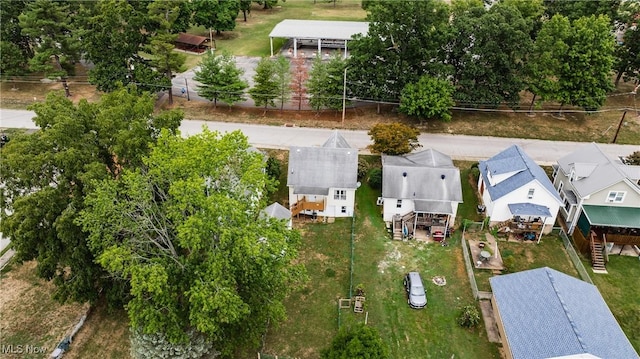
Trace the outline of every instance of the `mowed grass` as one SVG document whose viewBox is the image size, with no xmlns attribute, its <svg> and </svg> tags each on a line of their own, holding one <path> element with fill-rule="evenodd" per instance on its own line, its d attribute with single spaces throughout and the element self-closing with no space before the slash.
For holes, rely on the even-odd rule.
<svg viewBox="0 0 640 359">
<path fill-rule="evenodd" d="M 366 13 L 361 7 L 361 0 L 343 0 L 336 2 L 336 5 L 322 1 L 315 2 L 308 0 L 289 0 L 283 3 L 279 3 L 272 9 L 265 10 L 259 4 L 253 4 L 251 12 L 247 17 L 246 23 L 241 12 L 236 21 L 236 28 L 230 32 L 223 32 L 219 35 L 214 33 L 214 38 L 217 51 L 227 51 L 235 55 L 252 56 L 257 56 L 261 57 L 270 55 L 270 47 L 269 34 L 278 23 L 285 19 L 333 20 L 350 21 L 364 21 Z M 209 29 L 197 27 L 190 30 L 191 33 L 209 37 Z M 284 44 L 287 39 L 273 38 L 274 53 Z"/>
<path fill-rule="evenodd" d="M 262 352 L 290 357 L 318 358 L 321 350 L 328 346 L 340 325 L 345 326 L 364 321 L 378 329 L 382 338 L 389 345 L 391 358 L 499 358 L 498 347 L 488 342 L 483 325 L 471 330 L 460 328 L 456 322 L 459 307 L 474 302 L 464 268 L 458 233 L 447 248 L 436 244 L 421 244 L 414 242 L 391 242 L 382 219 L 380 209 L 375 203 L 380 191 L 372 189 L 365 181 L 357 192 L 357 215 L 355 219 L 354 264 L 353 281 L 348 273 L 351 263 L 351 220 L 343 219 L 331 224 L 302 224 L 303 246 L 300 259 L 307 266 L 310 282 L 304 289 L 291 295 L 286 301 L 288 320 L 278 327 L 270 329 Z M 402 281 L 404 273 L 415 269 L 422 274 L 428 293 L 428 304 L 425 310 L 413 310 L 408 307 Z M 350 288 L 354 291 L 360 283 L 364 288 L 366 296 L 365 310 L 369 314 L 358 314 L 349 309 L 338 310 L 338 298 L 348 298 Z M 440 287 L 430 281 L 435 276 L 445 276 L 448 285 Z"/>
<path fill-rule="evenodd" d="M 609 274 L 590 274 L 591 278 L 594 283 L 599 289 L 606 302 L 632 344 L 638 353 L 640 353 L 640 286 L 638 285 L 640 277 L 640 262 L 637 257 L 609 255 L 609 261 L 606 266 Z"/>
</svg>

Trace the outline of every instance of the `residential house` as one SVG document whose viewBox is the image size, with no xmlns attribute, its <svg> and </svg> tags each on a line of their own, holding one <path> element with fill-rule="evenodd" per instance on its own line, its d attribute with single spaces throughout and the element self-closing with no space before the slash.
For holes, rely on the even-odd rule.
<svg viewBox="0 0 640 359">
<path fill-rule="evenodd" d="M 599 266 L 602 264 L 600 259 L 605 243 L 623 245 L 640 246 L 640 166 L 625 165 L 620 159 L 611 159 L 594 142 L 583 146 L 574 152 L 562 157 L 554 167 L 554 186 L 563 201 L 560 213 L 569 234 L 571 234 L 578 249 L 583 252 L 591 252 L 593 262 Z"/>
<path fill-rule="evenodd" d="M 382 155 L 383 174 L 382 193 L 383 217 L 385 222 L 390 223 L 394 234 L 394 239 L 399 239 L 415 236 L 418 229 L 425 230 L 427 235 L 437 240 L 443 239 L 448 229 L 454 225 L 458 204 L 463 201 L 459 169 L 455 167 L 450 157 L 433 149 L 429 149 L 420 152 L 399 156 Z"/>
<path fill-rule="evenodd" d="M 478 189 L 485 207 L 485 215 L 490 218 L 490 226 L 496 227 L 507 232 L 513 232 L 520 235 L 532 234 L 532 239 L 542 234 L 551 232 L 560 206 L 562 201 L 545 171 L 528 156 L 520 146 L 513 145 L 485 161 L 480 161 L 478 166 L 480 173 L 478 181 Z"/>
<path fill-rule="evenodd" d="M 593 285 L 550 268 L 544 267 L 490 278 L 492 293 L 492 305 L 502 342 L 505 355 L 508 359 L 577 358 L 637 359 L 639 357 L 605 302 L 597 288 Z"/>
<path fill-rule="evenodd" d="M 353 217 L 355 202 L 355 192 L 359 185 L 357 179 L 358 157 L 357 149 L 352 148 L 338 131 L 334 131 L 327 141 L 320 147 L 290 147 L 289 158 L 287 184 L 289 188 L 289 207 L 292 215 L 305 214 L 324 217 Z"/>
</svg>

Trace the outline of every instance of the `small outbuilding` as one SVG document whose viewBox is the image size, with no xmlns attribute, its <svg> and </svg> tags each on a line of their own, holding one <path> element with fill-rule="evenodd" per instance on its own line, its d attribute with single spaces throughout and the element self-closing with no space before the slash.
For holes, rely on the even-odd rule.
<svg viewBox="0 0 640 359">
<path fill-rule="evenodd" d="M 292 227 L 292 221 L 291 212 L 285 207 L 278 202 L 274 202 L 262 210 L 261 213 L 262 216 L 266 216 L 270 218 L 275 218 L 286 222 L 289 229 L 293 228 Z"/>
<path fill-rule="evenodd" d="M 179 33 L 175 43 L 176 48 L 185 51 L 199 53 L 203 53 L 210 48 L 209 43 L 209 38 L 185 33 Z"/>
</svg>

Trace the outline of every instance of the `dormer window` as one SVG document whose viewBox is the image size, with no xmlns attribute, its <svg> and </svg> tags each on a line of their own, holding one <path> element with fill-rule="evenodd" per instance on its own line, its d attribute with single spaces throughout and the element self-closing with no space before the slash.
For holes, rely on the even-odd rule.
<svg viewBox="0 0 640 359">
<path fill-rule="evenodd" d="M 626 192 L 622 191 L 610 191 L 608 194 L 606 202 L 609 203 L 622 203 L 626 194 Z"/>
<path fill-rule="evenodd" d="M 572 169 L 569 176 L 569 181 L 572 182 L 575 180 L 575 171 Z"/>
<path fill-rule="evenodd" d="M 535 191 L 535 189 L 534 188 L 530 188 L 528 191 L 528 196 L 527 194 L 528 199 L 532 199 L 534 195 Z"/>
</svg>

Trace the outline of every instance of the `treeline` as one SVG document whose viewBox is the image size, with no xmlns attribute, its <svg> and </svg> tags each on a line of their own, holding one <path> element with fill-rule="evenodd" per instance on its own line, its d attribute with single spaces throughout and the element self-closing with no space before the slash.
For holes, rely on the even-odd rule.
<svg viewBox="0 0 640 359">
<path fill-rule="evenodd" d="M 269 97 L 277 89 L 280 107 L 285 100 L 302 101 L 307 98 L 314 109 L 341 108 L 344 98 L 377 103 L 395 103 L 403 113 L 421 118 L 449 119 L 451 106 L 474 107 L 520 106 L 520 95 L 526 90 L 534 96 L 529 108 L 548 102 L 592 111 L 602 107 L 607 95 L 620 80 L 637 80 L 640 69 L 640 3 L 636 1 L 608 0 L 579 1 L 565 0 L 453 0 L 451 5 L 439 0 L 401 1 L 362 1 L 370 24 L 368 36 L 351 40 L 348 60 L 332 59 L 327 63 L 317 62 L 302 79 L 290 76 L 279 78 L 297 81 L 297 93 L 289 86 L 289 96 L 282 83 L 275 87 L 276 77 L 263 75 L 271 83 L 248 92 L 260 106 L 276 105 Z M 110 1 L 82 2 L 35 0 L 6 2 L 2 7 L 2 74 L 6 76 L 36 71 L 61 78 L 68 92 L 65 79 L 73 70 L 73 64 L 82 57 L 94 65 L 89 74 L 89 81 L 103 91 L 112 91 L 120 84 L 136 83 L 141 90 L 170 89 L 173 73 L 183 70 L 184 56 L 172 50 L 176 34 L 197 25 L 221 31 L 233 30 L 240 10 L 246 14 L 252 8 L 250 0 L 150 1 Z M 229 101 L 233 104 L 246 96 L 247 84 L 234 83 Z M 266 8 L 274 5 L 275 0 L 259 1 Z M 273 72 L 265 62 L 260 70 Z"/>
<path fill-rule="evenodd" d="M 0 74 L 4 78 L 38 72 L 49 78 L 60 78 L 67 96 L 71 95 L 66 79 L 74 74 L 74 67 L 82 58 L 93 65 L 89 73 L 89 82 L 102 91 L 110 92 L 123 85 L 135 82 L 140 90 L 156 91 L 170 88 L 173 73 L 181 70 L 185 60 L 184 56 L 174 51 L 174 42 L 179 32 L 184 32 L 194 25 L 213 29 L 217 32 L 234 30 L 239 12 L 244 13 L 244 20 L 254 2 L 270 9 L 278 0 L 241 0 L 153 1 L 149 0 L 131 1 L 117 0 L 89 1 L 17 0 L 1 2 L 0 11 L 0 50 L 2 54 L 0 62 Z"/>
</svg>

